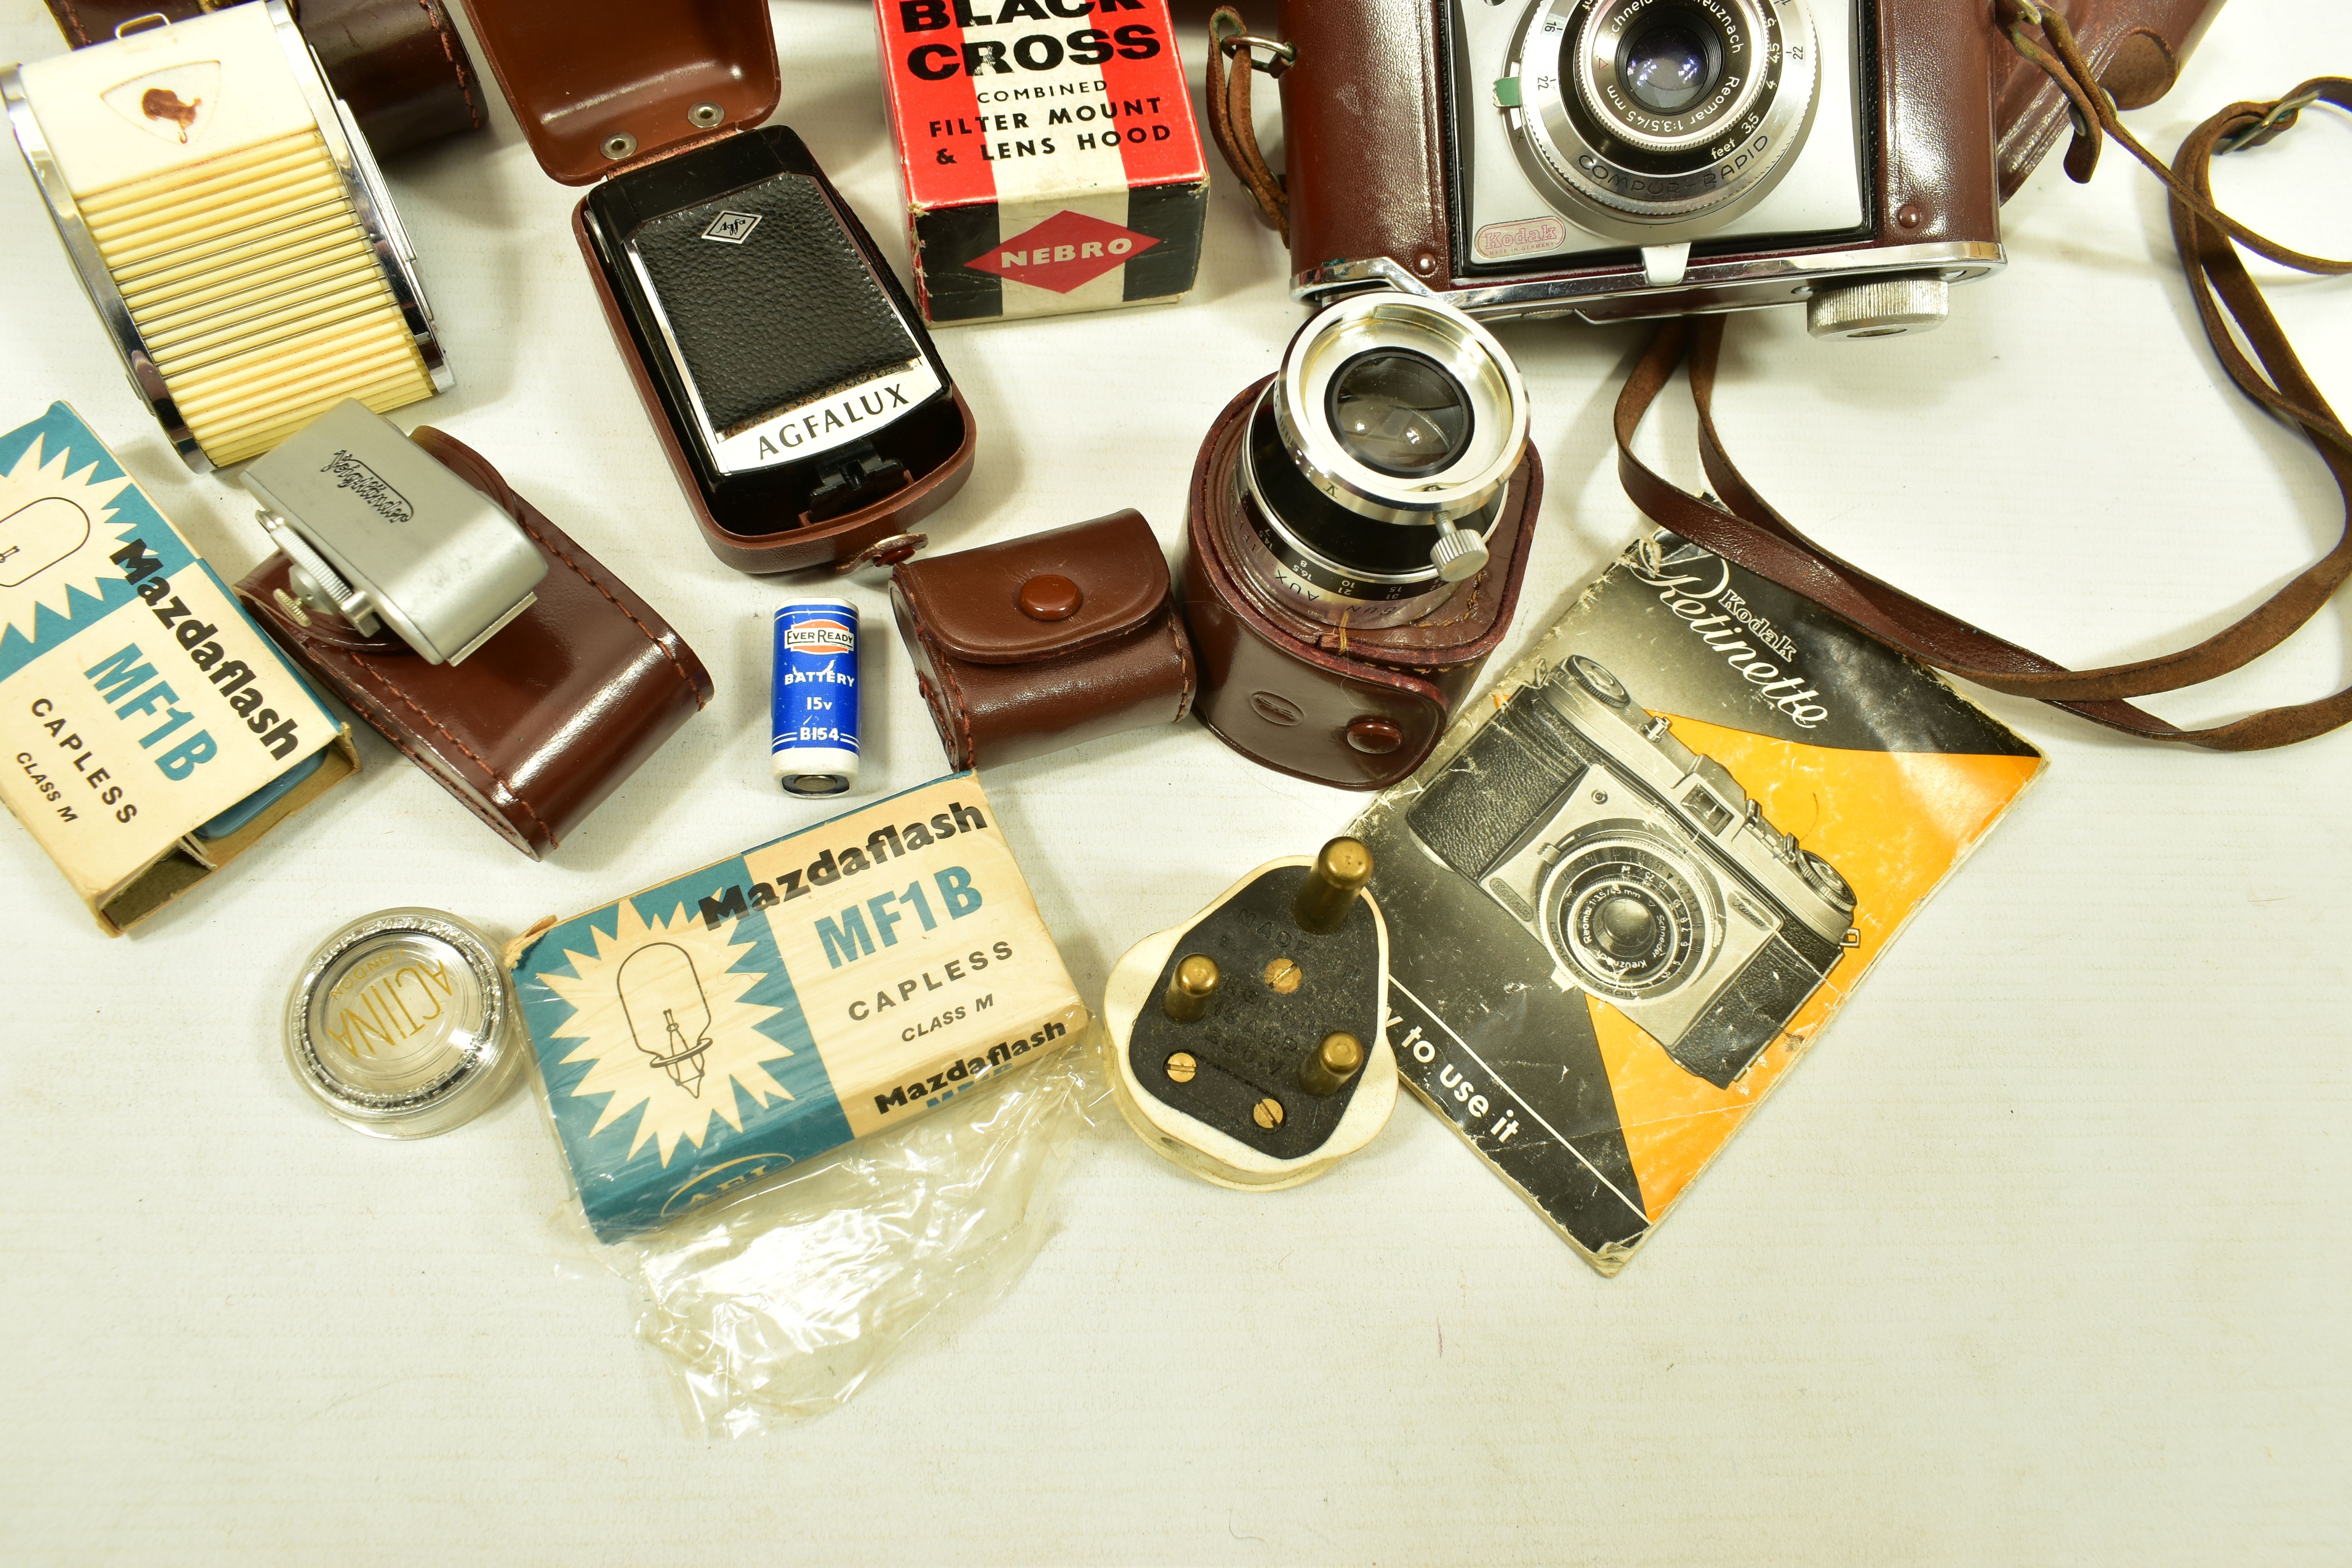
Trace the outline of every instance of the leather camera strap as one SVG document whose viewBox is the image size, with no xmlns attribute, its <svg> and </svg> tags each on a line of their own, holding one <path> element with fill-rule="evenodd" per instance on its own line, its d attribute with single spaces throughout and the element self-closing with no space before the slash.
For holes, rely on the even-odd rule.
<svg viewBox="0 0 2352 1568">
<path fill-rule="evenodd" d="M 1832 553 L 1797 531 L 1750 486 L 1725 453 L 1711 406 L 1724 327 L 1721 317 L 1666 322 L 1653 339 L 1621 392 L 1614 416 L 1621 481 L 1637 506 L 1661 525 L 1823 606 L 1865 632 L 1937 668 L 1999 691 L 2041 700 L 2130 734 L 2227 751 L 2266 749 L 2308 739 L 2352 721 L 2352 687 L 2321 700 L 2265 710 L 2213 729 L 2184 730 L 2136 707 L 2127 699 L 2193 686 L 2238 669 L 2275 647 L 2312 617 L 2352 573 L 2352 439 L 2301 363 L 2231 242 L 2306 273 L 2352 274 L 2352 263 L 2310 257 L 2256 235 L 2213 207 L 2210 164 L 2216 153 L 2266 142 L 2292 125 L 2298 110 L 2321 100 L 2352 110 L 2352 79 L 2317 78 L 2273 103 L 2235 102 L 2198 127 L 2169 169 L 2122 129 L 2057 13 L 2021 0 L 2002 0 L 2001 12 L 2018 48 L 2057 78 L 2076 109 L 2075 137 L 2064 163 L 2077 181 L 2088 179 L 2104 131 L 2166 180 L 2176 241 L 2199 313 L 2218 359 L 2246 395 L 2304 428 L 2346 497 L 2346 529 L 2334 547 L 2250 614 L 2200 643 L 2158 658 L 2092 670 L 2074 670 L 1950 616 Z M 1667 482 L 1633 456 L 1630 443 L 1641 419 L 1687 353 L 1703 465 L 1716 497 L 1696 497 Z M 2028 26 L 2042 29 L 2048 48 L 2024 36 Z M 2232 325 L 2254 353 L 2251 360 L 2232 334 Z"/>
<path fill-rule="evenodd" d="M 1267 163 L 1256 138 L 1251 107 L 1252 77 L 1259 68 L 1277 79 L 1296 58 L 1291 47 L 1250 35 L 1237 10 L 1227 5 L 1213 13 L 1207 63 L 1206 96 L 1211 132 L 1226 161 L 1255 199 L 1261 219 L 1288 244 L 1287 198 L 1282 179 Z M 1261 64 L 1255 56 L 1261 49 L 1268 58 Z"/>
</svg>

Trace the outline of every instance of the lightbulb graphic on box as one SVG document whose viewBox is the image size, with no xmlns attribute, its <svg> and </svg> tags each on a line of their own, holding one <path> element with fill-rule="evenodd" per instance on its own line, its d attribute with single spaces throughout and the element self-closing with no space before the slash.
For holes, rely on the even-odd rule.
<svg viewBox="0 0 2352 1568">
<path fill-rule="evenodd" d="M 698 1098 L 705 1073 L 704 1060 L 711 1047 L 709 1005 L 690 957 L 676 943 L 657 942 L 640 949 L 622 963 L 616 989 L 636 1047 L 690 1095 Z"/>
<path fill-rule="evenodd" d="M 131 483 L 126 474 L 101 479 L 96 461 L 69 473 L 69 448 L 37 437 L 0 479 L 0 639 L 13 635 L 33 639 L 38 610 L 45 607 L 64 617 L 73 616 L 72 590 L 99 599 L 108 580 L 121 580 L 107 557 L 123 544 L 127 524 L 117 521 L 114 501 Z"/>
<path fill-rule="evenodd" d="M 751 940 L 736 941 L 736 922 L 708 926 L 682 903 L 656 921 L 646 921 L 632 901 L 623 900 L 614 933 L 590 924 L 595 952 L 565 951 L 572 973 L 550 969 L 543 983 L 574 1012 L 553 1037 L 581 1042 L 563 1058 L 564 1065 L 593 1064 L 570 1092 L 572 1098 L 610 1096 L 589 1133 L 593 1138 L 643 1107 L 626 1151 L 631 1158 L 651 1142 L 667 1167 L 681 1140 L 704 1147 L 714 1115 L 738 1132 L 743 1129 L 738 1088 L 761 1108 L 794 1098 L 762 1065 L 795 1054 L 759 1027 L 782 1009 L 747 1000 L 767 975 L 735 967 L 755 950 Z"/>
</svg>

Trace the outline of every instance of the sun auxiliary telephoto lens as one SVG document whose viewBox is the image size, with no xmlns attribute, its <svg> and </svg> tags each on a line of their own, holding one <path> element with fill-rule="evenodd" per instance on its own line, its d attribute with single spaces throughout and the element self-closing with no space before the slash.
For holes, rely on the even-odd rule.
<svg viewBox="0 0 2352 1568">
<path fill-rule="evenodd" d="M 1433 299 L 1381 290 L 1337 301 L 1301 330 L 1251 416 L 1227 519 L 1237 549 L 1258 567 L 1251 583 L 1291 611 L 1361 629 L 1417 618 L 1486 565 L 1486 542 L 1525 458 L 1528 415 L 1524 383 L 1501 344 L 1465 313 Z"/>
<path fill-rule="evenodd" d="M 1404 349 L 1383 349 L 1360 354 L 1343 365 L 1331 380 L 1328 413 L 1336 438 L 1352 458 L 1386 475 L 1416 479 L 1439 471 L 1460 457 L 1469 439 L 1475 420 L 1466 393 L 1451 373 L 1425 355 Z"/>
</svg>

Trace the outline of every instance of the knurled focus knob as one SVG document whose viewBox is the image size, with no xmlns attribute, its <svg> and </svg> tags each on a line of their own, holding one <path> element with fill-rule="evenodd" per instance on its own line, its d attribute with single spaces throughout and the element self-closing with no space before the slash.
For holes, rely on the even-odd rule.
<svg viewBox="0 0 2352 1568">
<path fill-rule="evenodd" d="M 1440 538 L 1432 547 L 1430 558 L 1441 581 L 1458 584 L 1484 570 L 1488 563 L 1489 555 L 1485 542 L 1479 534 L 1447 522 L 1440 522 Z"/>
<path fill-rule="evenodd" d="M 1916 274 L 1821 289 L 1808 302 L 1808 331 L 1815 338 L 1863 339 L 1927 331 L 1944 322 L 1948 313 L 1949 284 L 1938 276 Z"/>
</svg>

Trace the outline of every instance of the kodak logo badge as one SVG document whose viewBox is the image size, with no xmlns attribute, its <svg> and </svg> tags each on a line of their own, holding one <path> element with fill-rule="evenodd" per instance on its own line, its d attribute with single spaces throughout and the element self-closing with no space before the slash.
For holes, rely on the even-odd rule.
<svg viewBox="0 0 2352 1568">
<path fill-rule="evenodd" d="M 1064 208 L 1048 219 L 970 259 L 965 265 L 1011 280 L 1065 294 L 1122 265 L 1160 242 L 1154 238 L 1103 220 Z"/>
</svg>

